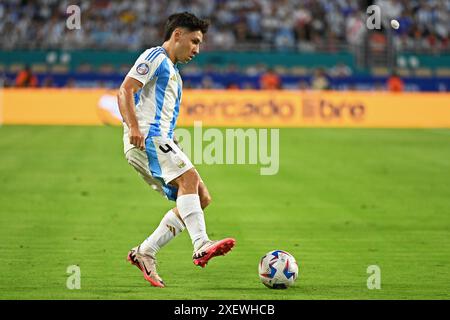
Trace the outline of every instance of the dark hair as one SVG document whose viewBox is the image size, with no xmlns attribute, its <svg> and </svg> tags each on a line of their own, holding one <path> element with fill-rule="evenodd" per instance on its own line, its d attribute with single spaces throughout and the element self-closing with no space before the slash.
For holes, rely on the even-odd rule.
<svg viewBox="0 0 450 320">
<path fill-rule="evenodd" d="M 206 34 L 210 23 L 208 20 L 203 20 L 198 18 L 194 15 L 187 12 L 173 14 L 169 16 L 165 26 L 164 41 L 169 40 L 174 30 L 178 27 L 186 28 L 191 31 L 200 31 L 204 34 Z"/>
</svg>

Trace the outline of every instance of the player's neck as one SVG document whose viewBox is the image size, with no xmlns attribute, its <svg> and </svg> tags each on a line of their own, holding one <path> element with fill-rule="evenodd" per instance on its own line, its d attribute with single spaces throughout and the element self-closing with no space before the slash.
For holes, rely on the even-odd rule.
<svg viewBox="0 0 450 320">
<path fill-rule="evenodd" d="M 178 62 L 175 57 L 175 55 L 173 51 L 169 42 L 167 41 L 163 43 L 162 47 L 166 52 L 169 58 L 172 62 L 174 65 Z"/>
</svg>

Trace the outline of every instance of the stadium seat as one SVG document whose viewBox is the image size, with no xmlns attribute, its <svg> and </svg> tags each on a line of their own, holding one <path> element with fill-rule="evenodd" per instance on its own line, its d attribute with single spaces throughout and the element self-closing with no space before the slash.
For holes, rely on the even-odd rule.
<svg viewBox="0 0 450 320">
<path fill-rule="evenodd" d="M 422 67 L 422 68 L 415 69 L 415 73 L 414 71 L 415 76 L 422 77 L 432 77 L 433 75 L 432 69 L 428 68 L 426 68 Z"/>
<path fill-rule="evenodd" d="M 119 72 L 123 74 L 127 74 L 130 69 L 133 66 L 128 64 L 123 64 L 119 67 L 118 72 Z"/>
<path fill-rule="evenodd" d="M 294 67 L 292 68 L 291 69 L 291 74 L 297 76 L 306 76 L 310 74 L 310 72 L 308 68 L 302 67 Z"/>
<path fill-rule="evenodd" d="M 111 74 L 116 72 L 116 68 L 111 64 L 103 64 L 98 68 L 98 72 L 102 74 Z"/>
<path fill-rule="evenodd" d="M 436 69 L 436 76 L 441 77 L 450 77 L 450 68 L 448 68 L 442 67 L 444 68 L 440 68 Z"/>
<path fill-rule="evenodd" d="M 400 68 L 396 70 L 398 71 L 397 72 L 399 76 L 403 77 L 407 77 L 411 76 L 411 70 L 407 68 Z"/>
<path fill-rule="evenodd" d="M 91 64 L 85 63 L 80 63 L 76 68 L 76 72 L 79 73 L 88 73 L 93 72 L 93 66 Z"/>
<path fill-rule="evenodd" d="M 284 75 L 289 74 L 289 69 L 284 66 L 283 66 L 278 65 L 274 67 L 274 71 L 278 74 L 280 75 Z"/>
<path fill-rule="evenodd" d="M 68 65 L 62 64 L 56 64 L 51 67 L 51 72 L 55 74 L 64 74 L 69 72 L 69 68 Z"/>
<path fill-rule="evenodd" d="M 47 64 L 40 63 L 36 63 L 31 65 L 31 69 L 33 73 L 44 73 L 48 72 L 48 68 Z"/>
<path fill-rule="evenodd" d="M 371 70 L 371 74 L 374 76 L 388 76 L 390 73 L 389 69 L 386 67 L 373 67 Z"/>
<path fill-rule="evenodd" d="M 25 67 L 25 65 L 20 63 L 14 63 L 10 65 L 8 71 L 11 73 L 17 73 L 24 69 Z"/>
</svg>

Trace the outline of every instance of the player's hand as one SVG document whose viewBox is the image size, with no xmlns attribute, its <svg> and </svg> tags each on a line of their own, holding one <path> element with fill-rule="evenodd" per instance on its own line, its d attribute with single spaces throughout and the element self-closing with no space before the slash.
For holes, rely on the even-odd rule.
<svg viewBox="0 0 450 320">
<path fill-rule="evenodd" d="M 129 139 L 130 143 L 141 150 L 145 150 L 145 139 L 144 137 L 138 128 L 131 128 L 129 134 Z"/>
</svg>

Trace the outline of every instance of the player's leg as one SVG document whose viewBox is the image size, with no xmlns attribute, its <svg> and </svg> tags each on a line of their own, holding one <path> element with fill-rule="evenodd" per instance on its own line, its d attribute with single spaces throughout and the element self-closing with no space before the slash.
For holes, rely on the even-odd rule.
<svg viewBox="0 0 450 320">
<path fill-rule="evenodd" d="M 184 230 L 185 228 L 183 221 L 177 215 L 174 210 L 169 210 L 164 216 L 158 226 L 151 235 L 147 238 L 138 246 L 130 250 L 126 259 L 138 267 L 143 273 L 145 279 L 150 282 L 153 286 L 164 287 L 164 282 L 158 274 L 156 270 L 156 255 L 159 250 Z M 135 148 L 127 152 L 126 157 L 128 162 L 154 190 L 171 200 L 175 200 L 177 190 L 172 187 L 166 186 L 152 176 L 149 170 L 147 153 Z"/>
<path fill-rule="evenodd" d="M 211 203 L 212 199 L 208 190 L 205 184 L 201 179 L 200 181 L 198 191 L 200 199 L 201 206 L 203 210 Z"/>
<path fill-rule="evenodd" d="M 209 241 L 194 253 L 193 258 L 194 264 L 199 266 L 204 267 L 211 258 L 218 255 L 223 255 L 230 251 L 235 244 L 235 240 L 231 238 L 227 238 L 222 240 L 216 241 Z M 209 205 L 212 200 L 209 192 L 204 182 L 201 179 L 199 186 L 199 194 L 201 205 L 203 209 Z"/>
<path fill-rule="evenodd" d="M 146 239 L 143 242 L 140 246 L 140 250 L 154 257 L 155 257 L 159 250 L 184 230 L 186 226 L 179 213 L 179 212 L 176 206 L 167 212 L 154 232 Z M 200 180 L 199 189 L 200 205 L 203 210 L 211 203 L 211 197 L 204 183 Z"/>
<path fill-rule="evenodd" d="M 195 250 L 196 250 L 205 242 L 209 240 L 209 239 L 206 233 L 206 229 L 203 211 L 200 200 L 199 191 L 200 178 L 197 172 L 193 167 L 174 180 L 173 183 L 178 187 L 177 208 L 181 218 L 184 222 L 189 233 Z"/>
<path fill-rule="evenodd" d="M 176 207 L 175 207 L 167 212 L 156 229 L 140 246 L 140 250 L 150 255 L 155 256 L 160 249 L 168 243 L 185 229 L 185 225 Z M 152 177 L 147 164 L 148 160 L 146 153 L 136 148 L 135 148 L 126 153 L 126 158 L 130 164 L 153 189 L 169 198 L 170 200 L 171 196 L 169 192 L 164 192 L 164 189 L 169 188 L 173 193 L 176 192 L 176 188 L 169 186 L 162 186 L 160 181 L 157 180 Z M 205 209 L 211 201 L 211 197 L 204 183 L 200 180 L 198 191 L 199 191 L 200 201 L 202 209 Z"/>
<path fill-rule="evenodd" d="M 151 235 L 149 238 L 155 240 L 155 242 L 148 241 L 141 244 L 141 249 L 152 255 L 156 255 L 157 251 L 174 237 L 184 230 L 184 224 L 175 207 L 175 208 L 168 211 L 163 218 L 155 232 L 158 236 Z M 163 185 L 160 180 L 155 179 L 150 173 L 148 163 L 148 158 L 145 152 L 135 148 L 127 152 L 126 157 L 129 163 L 140 175 L 149 186 L 170 200 L 176 201 L 177 188 Z"/>
<path fill-rule="evenodd" d="M 166 213 L 156 230 L 141 244 L 141 249 L 151 255 L 156 256 L 157 252 L 185 229 L 186 226 L 176 206 Z M 211 197 L 207 188 L 205 184 L 200 180 L 198 191 L 199 191 L 200 205 L 203 211 L 211 202 Z"/>
<path fill-rule="evenodd" d="M 230 251 L 235 244 L 235 240 L 231 238 L 227 238 L 219 241 L 211 241 L 208 237 L 206 231 L 206 226 L 200 196 L 202 195 L 204 204 L 209 204 L 210 200 L 209 192 L 206 187 L 202 182 L 196 170 L 192 168 L 173 181 L 178 186 L 177 208 L 179 213 L 185 224 L 191 238 L 194 248 L 193 260 L 195 264 L 204 267 L 208 262 L 212 258 L 219 255 L 223 255 Z"/>
<path fill-rule="evenodd" d="M 206 186 L 203 181 L 200 181 L 198 192 L 200 199 L 200 203 L 202 210 L 205 210 L 207 206 L 211 203 L 212 199 L 208 190 Z M 179 219 L 182 220 L 182 219 L 177 208 L 175 207 L 172 209 Z"/>
<path fill-rule="evenodd" d="M 185 228 L 183 221 L 177 216 L 174 209 L 170 209 L 164 216 L 158 226 L 148 238 L 144 240 L 140 246 L 142 251 L 156 258 L 156 254 L 160 251 L 160 249 L 169 243 L 173 239 L 181 233 Z"/>
<path fill-rule="evenodd" d="M 200 178 L 197 172 L 188 158 L 172 141 L 161 137 L 146 138 L 146 152 L 152 177 L 158 179 L 163 178 L 165 182 L 163 188 L 168 198 L 174 200 L 174 190 L 178 190 L 177 209 L 174 213 L 178 217 L 177 212 L 188 230 L 194 245 L 194 263 L 204 267 L 210 258 L 228 252 L 234 244 L 234 239 L 225 239 L 218 241 L 210 241 L 207 236 L 206 229 L 202 207 L 206 207 L 210 201 L 209 193 Z M 171 240 L 170 235 L 166 238 Z M 157 246 L 153 245 L 153 250 Z"/>
<path fill-rule="evenodd" d="M 164 217 L 156 230 L 140 245 L 139 250 L 148 255 L 155 257 L 156 253 L 187 226 L 189 232 L 196 240 L 200 240 L 198 246 L 208 240 L 204 224 L 203 213 L 199 199 L 199 189 L 200 178 L 189 159 L 186 156 L 172 140 L 167 139 L 160 137 L 148 137 L 146 140 L 146 157 L 148 161 L 148 165 L 145 169 L 145 175 L 150 175 L 148 178 L 158 181 L 162 184 L 162 188 L 168 199 L 177 201 L 177 210 L 170 210 Z M 177 196 L 191 194 L 196 197 L 195 206 L 198 202 L 199 210 L 194 209 L 194 214 L 184 214 L 186 211 L 185 198 L 181 199 L 182 207 L 180 208 Z M 205 198 L 203 202 L 206 204 L 210 201 Z M 141 159 L 140 163 L 143 163 L 145 159 Z M 188 199 L 187 206 L 191 205 Z M 187 223 L 186 216 L 189 216 Z"/>
</svg>

